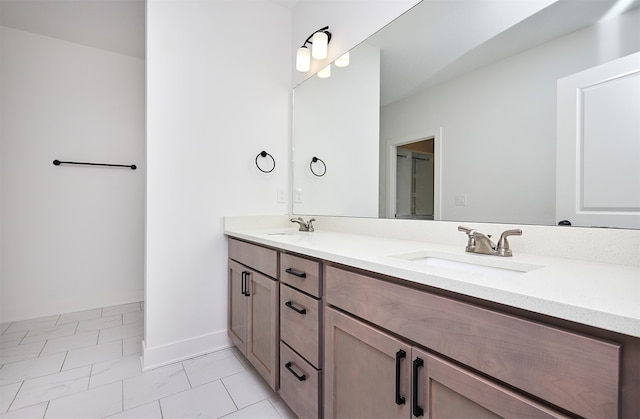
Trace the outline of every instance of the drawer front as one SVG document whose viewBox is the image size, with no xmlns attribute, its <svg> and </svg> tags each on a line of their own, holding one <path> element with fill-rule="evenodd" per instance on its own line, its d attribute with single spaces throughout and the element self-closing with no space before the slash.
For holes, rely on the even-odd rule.
<svg viewBox="0 0 640 419">
<path fill-rule="evenodd" d="M 327 302 L 395 333 L 556 405 L 585 417 L 618 417 L 620 345 L 589 337 L 514 316 L 476 306 L 334 267 L 328 266 L 325 273 L 325 289 Z"/>
<path fill-rule="evenodd" d="M 281 254 L 280 273 L 280 277 L 281 281 L 316 297 L 321 298 L 320 266 L 320 262 L 315 261 L 289 254 Z"/>
<path fill-rule="evenodd" d="M 278 255 L 277 251 L 239 240 L 229 238 L 229 258 L 254 269 L 273 278 L 277 278 L 278 270 Z"/>
<path fill-rule="evenodd" d="M 300 419 L 312 418 L 316 419 L 321 417 L 320 413 L 321 387 L 321 373 L 299 356 L 285 344 L 281 342 L 280 347 L 280 372 L 281 380 L 280 384 L 279 395 Z"/>
<path fill-rule="evenodd" d="M 321 302 L 296 290 L 285 285 L 281 285 L 280 290 L 280 333 L 281 339 L 316 367 L 320 368 L 321 357 L 320 346 L 320 324 Z"/>
</svg>

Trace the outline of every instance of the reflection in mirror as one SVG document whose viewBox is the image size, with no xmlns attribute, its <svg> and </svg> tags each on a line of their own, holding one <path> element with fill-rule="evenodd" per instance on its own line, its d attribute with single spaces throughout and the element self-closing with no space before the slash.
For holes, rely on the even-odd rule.
<svg viewBox="0 0 640 419">
<path fill-rule="evenodd" d="M 373 94 L 361 86 L 328 87 L 337 79 L 311 79 L 294 89 L 294 214 L 407 217 L 406 190 L 398 192 L 398 152 L 402 145 L 426 138 L 434 138 L 433 219 L 442 220 L 554 225 L 559 221 L 556 216 L 556 104 L 558 80 L 640 50 L 640 14 L 637 0 L 620 2 L 615 0 L 514 2 L 503 0 L 424 1 L 352 50 L 352 66 L 360 48 L 378 51 L 380 86 Z M 319 147 L 327 156 L 324 161 L 338 176 L 331 181 L 315 181 L 303 169 L 311 149 Z M 317 105 L 316 100 L 325 101 L 328 90 L 332 92 L 331 102 L 340 109 Z M 308 126 L 309 106 L 315 110 L 316 125 Z M 380 107 L 375 112 L 363 113 L 372 102 Z M 374 145 L 369 137 L 380 129 Z M 319 81 L 328 82 L 321 88 L 312 86 Z M 363 206 L 348 202 L 351 196 Z"/>
</svg>

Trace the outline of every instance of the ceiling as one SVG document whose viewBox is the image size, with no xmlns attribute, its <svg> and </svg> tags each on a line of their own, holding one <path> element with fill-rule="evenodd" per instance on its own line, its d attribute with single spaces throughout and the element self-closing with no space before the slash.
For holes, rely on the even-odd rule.
<svg viewBox="0 0 640 419">
<path fill-rule="evenodd" d="M 568 34 L 639 6 L 640 0 L 557 0 L 533 15 L 487 39 L 483 39 L 483 30 L 491 26 L 490 17 L 501 15 L 497 11 L 504 11 L 505 6 L 517 7 L 519 3 L 506 0 L 425 0 L 390 25 L 367 40 L 367 44 L 381 48 L 381 105 L 387 105 L 414 93 L 462 74 Z"/>
<path fill-rule="evenodd" d="M 145 0 L 0 0 L 0 22 L 3 26 L 34 33 L 84 45 L 144 59 L 145 55 Z"/>
</svg>

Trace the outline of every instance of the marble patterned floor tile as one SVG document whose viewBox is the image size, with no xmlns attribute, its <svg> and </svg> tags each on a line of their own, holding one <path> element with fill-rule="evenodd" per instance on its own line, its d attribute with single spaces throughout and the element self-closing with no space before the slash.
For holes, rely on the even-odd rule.
<svg viewBox="0 0 640 419">
<path fill-rule="evenodd" d="M 215 418 L 220 417 L 237 410 L 233 401 L 220 381 L 215 381 L 174 395 L 160 400 L 161 409 L 164 419 L 195 418 Z"/>
<path fill-rule="evenodd" d="M 122 358 L 122 341 L 118 340 L 104 344 L 100 344 L 71 350 L 68 353 L 62 369 L 63 371 L 76 368 L 81 366 L 90 365 L 96 363 Z"/>
<path fill-rule="evenodd" d="M 233 346 L 229 348 L 234 354 L 238 360 L 242 363 L 245 368 L 245 369 L 249 369 L 253 368 L 253 367 L 243 354 L 240 351 L 237 347 Z"/>
<path fill-rule="evenodd" d="M 131 337 L 123 338 L 123 356 L 135 354 L 142 354 L 142 346 L 143 334 Z"/>
<path fill-rule="evenodd" d="M 239 373 L 222 379 L 224 385 L 239 409 L 241 409 L 262 400 L 272 397 L 275 393 L 255 370 L 251 369 Z"/>
<path fill-rule="evenodd" d="M 298 419 L 298 417 L 282 399 L 277 393 L 276 395 L 272 396 L 269 400 L 278 412 L 281 417 L 287 419 Z"/>
<path fill-rule="evenodd" d="M 193 387 L 198 386 L 208 382 L 214 381 L 243 371 L 246 369 L 240 361 L 238 360 L 230 349 L 226 349 L 183 362 L 184 367 L 190 382 Z"/>
<path fill-rule="evenodd" d="M 19 345 L 25 336 L 28 331 L 19 331 L 21 332 L 11 333 L 0 335 L 0 348 L 15 346 Z"/>
<path fill-rule="evenodd" d="M 77 323 L 68 323 L 63 325 L 56 325 L 48 327 L 35 329 L 30 329 L 24 339 L 22 340 L 21 344 L 24 344 L 33 342 L 42 341 L 53 338 L 72 335 L 76 332 Z"/>
<path fill-rule="evenodd" d="M 101 386 L 110 383 L 133 377 L 142 374 L 140 356 L 136 354 L 127 356 L 118 359 L 94 364 L 91 373 L 90 388 Z"/>
<path fill-rule="evenodd" d="M 55 315 L 35 319 L 12 322 L 10 326 L 5 330 L 4 334 L 30 330 L 33 329 L 37 329 L 49 327 L 55 325 L 60 315 Z"/>
<path fill-rule="evenodd" d="M 124 393 L 124 410 L 129 409 L 133 407 L 145 404 L 155 400 L 175 394 L 189 389 L 190 387 L 187 377 L 181 364 L 174 364 L 145 372 L 140 375 L 130 378 L 124 380 L 123 395 Z"/>
<path fill-rule="evenodd" d="M 99 337 L 99 343 L 102 343 L 125 338 L 136 336 L 140 335 L 144 333 L 144 328 L 143 323 L 139 322 L 116 327 L 101 329 Z"/>
<path fill-rule="evenodd" d="M 0 415 L 0 419 L 43 419 L 48 405 L 47 401 L 38 404 L 30 406 L 20 409 L 11 411 Z"/>
<path fill-rule="evenodd" d="M 109 328 L 122 326 L 122 314 L 117 314 L 111 316 L 88 320 L 80 321 L 78 324 L 77 332 L 83 332 L 103 329 L 104 328 Z"/>
<path fill-rule="evenodd" d="M 47 341 L 42 352 L 42 355 L 52 354 L 90 346 L 97 345 L 99 331 L 95 330 L 96 331 L 83 332 L 77 333 L 73 335 L 49 339 Z"/>
<path fill-rule="evenodd" d="M 262 401 L 244 408 L 223 417 L 226 419 L 254 419 L 258 418 L 263 419 L 281 419 L 281 416 L 272 404 L 267 400 Z"/>
<path fill-rule="evenodd" d="M 84 391 L 88 389 L 88 385 L 91 366 L 86 366 L 75 369 L 48 375 L 28 380 L 24 382 L 11 407 L 12 410 L 17 409 L 34 404 Z"/>
<path fill-rule="evenodd" d="M 19 382 L 11 384 L 0 386 L 0 413 L 6 412 L 9 408 L 22 384 L 22 382 Z"/>
<path fill-rule="evenodd" d="M 141 311 L 139 302 L 135 302 L 137 303 L 132 303 L 115 306 L 107 307 L 103 308 L 103 312 L 102 316 L 105 317 L 110 315 L 128 313 L 130 312 Z"/>
<path fill-rule="evenodd" d="M 99 419 L 105 416 L 111 415 L 122 411 L 122 381 L 113 383 L 50 401 L 45 417 L 45 419 L 68 419 L 72 418 L 93 419 Z"/>
<path fill-rule="evenodd" d="M 0 365 L 34 358 L 37 358 L 43 349 L 45 342 L 41 341 L 42 342 L 37 342 L 4 348 L 0 348 Z"/>
<path fill-rule="evenodd" d="M 0 371 L 0 385 L 8 384 L 48 374 L 59 372 L 66 356 L 66 352 L 22 361 L 15 362 L 3 365 Z"/>
<path fill-rule="evenodd" d="M 102 308 L 97 308 L 99 309 L 94 309 L 76 312 L 64 314 L 61 315 L 57 322 L 58 325 L 64 324 L 66 323 L 77 322 L 94 319 L 102 317 Z"/>
<path fill-rule="evenodd" d="M 114 415 L 106 417 L 105 419 L 163 419 L 162 414 L 160 408 L 159 401 L 155 401 L 150 403 L 130 409 Z"/>
<path fill-rule="evenodd" d="M 135 311 L 131 312 L 123 313 L 123 324 L 125 325 L 133 323 L 142 323 L 144 319 L 144 313 L 141 311 Z"/>
</svg>

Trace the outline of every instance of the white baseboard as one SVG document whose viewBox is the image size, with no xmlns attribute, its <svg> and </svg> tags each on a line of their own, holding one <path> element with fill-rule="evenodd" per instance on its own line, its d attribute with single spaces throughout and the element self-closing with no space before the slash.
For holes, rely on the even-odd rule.
<svg viewBox="0 0 640 419">
<path fill-rule="evenodd" d="M 221 330 L 221 331 L 199 336 L 185 340 L 163 345 L 152 347 L 147 347 L 146 341 L 142 341 L 142 355 L 141 359 L 143 372 L 144 371 L 183 361 L 195 357 L 234 346 L 227 335 L 227 330 Z"/>
</svg>

